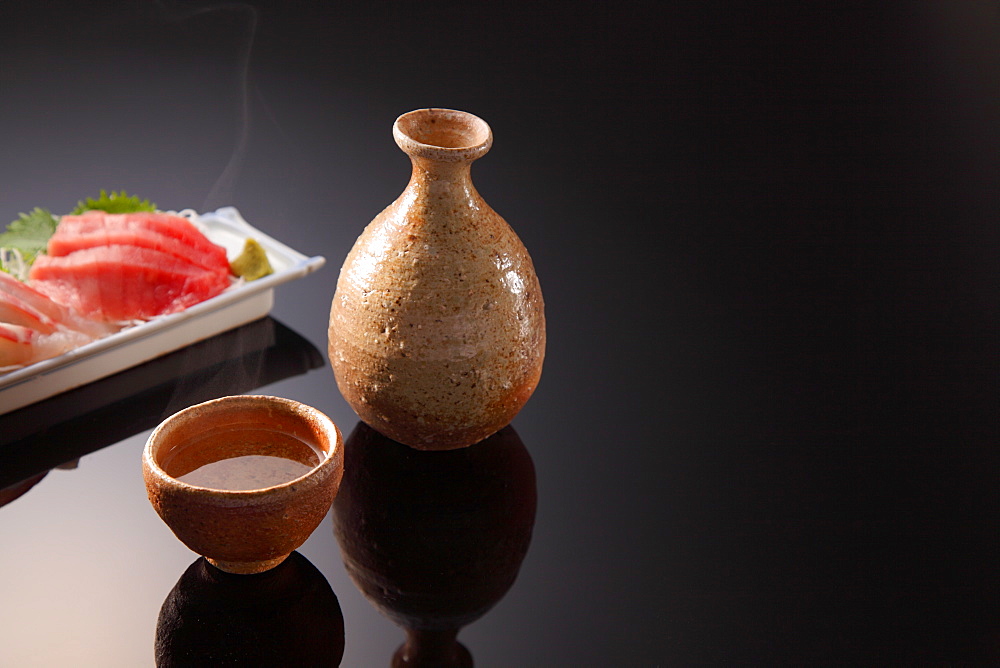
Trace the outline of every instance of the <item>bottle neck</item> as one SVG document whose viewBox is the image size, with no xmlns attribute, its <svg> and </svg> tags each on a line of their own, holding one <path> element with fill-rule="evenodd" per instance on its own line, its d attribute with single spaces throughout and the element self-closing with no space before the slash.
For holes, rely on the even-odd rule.
<svg viewBox="0 0 1000 668">
<path fill-rule="evenodd" d="M 417 180 L 421 182 L 437 182 L 456 183 L 471 182 L 471 161 L 444 161 L 432 160 L 410 155 L 412 166 L 411 180 Z"/>
<path fill-rule="evenodd" d="M 480 208 L 482 200 L 471 179 L 471 161 L 449 162 L 429 160 L 411 156 L 412 166 L 411 176 L 407 189 L 413 198 L 435 201 L 448 200 L 455 206 L 462 204 L 474 208 Z"/>
<path fill-rule="evenodd" d="M 439 666 L 443 668 L 471 668 L 474 664 L 469 650 L 456 640 L 458 629 L 436 631 L 407 629 L 407 642 L 397 650 L 392 661 L 393 668 L 403 668 L 409 666 Z"/>
</svg>

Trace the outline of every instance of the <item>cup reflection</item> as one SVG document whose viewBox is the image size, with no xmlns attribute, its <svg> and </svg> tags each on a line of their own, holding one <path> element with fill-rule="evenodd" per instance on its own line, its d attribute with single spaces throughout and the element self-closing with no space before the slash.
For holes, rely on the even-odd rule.
<svg viewBox="0 0 1000 668">
<path fill-rule="evenodd" d="M 344 619 L 337 597 L 322 573 L 298 552 L 293 552 L 282 564 L 268 571 L 251 575 L 233 575 L 214 568 L 203 557 L 196 560 L 183 574 L 162 605 L 157 624 L 155 644 L 156 665 L 161 668 L 188 666 L 338 666 L 345 650 Z"/>
<path fill-rule="evenodd" d="M 422 665 L 452 666 L 473 665 L 470 653 L 455 640 L 460 629 L 481 617 L 508 593 L 530 544 L 537 498 L 533 461 L 514 429 L 509 426 L 483 442 L 464 449 L 445 451 L 418 451 L 384 437 L 360 422 L 345 442 L 345 473 L 334 506 L 335 531 L 347 572 L 366 598 L 384 615 L 407 631 L 407 641 L 394 655 L 393 665 L 417 666 Z"/>
</svg>

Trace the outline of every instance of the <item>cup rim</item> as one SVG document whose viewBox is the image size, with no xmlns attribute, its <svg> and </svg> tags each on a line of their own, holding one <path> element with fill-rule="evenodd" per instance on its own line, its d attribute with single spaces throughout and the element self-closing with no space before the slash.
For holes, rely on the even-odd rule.
<svg viewBox="0 0 1000 668">
<path fill-rule="evenodd" d="M 312 406 L 290 399 L 269 395 L 246 394 L 226 396 L 194 404 L 176 412 L 161 421 L 150 434 L 144 446 L 142 460 L 147 469 L 163 483 L 189 493 L 200 495 L 226 498 L 234 500 L 254 497 L 265 493 L 272 494 L 292 487 L 316 475 L 323 470 L 336 466 L 338 456 L 343 450 L 343 439 L 340 429 L 327 415 Z M 158 437 L 171 428 L 171 423 L 186 414 L 202 410 L 239 403 L 280 405 L 295 412 L 310 415 L 321 425 L 328 434 L 331 446 L 319 463 L 300 476 L 276 485 L 246 490 L 230 490 L 194 485 L 180 480 L 166 473 L 153 456 L 153 447 Z"/>
</svg>

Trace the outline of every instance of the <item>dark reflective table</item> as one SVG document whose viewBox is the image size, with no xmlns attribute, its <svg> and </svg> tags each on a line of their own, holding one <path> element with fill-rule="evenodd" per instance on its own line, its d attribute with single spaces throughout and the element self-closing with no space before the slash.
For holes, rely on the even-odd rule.
<svg viewBox="0 0 1000 668">
<path fill-rule="evenodd" d="M 127 189 L 167 209 L 236 207 L 253 226 L 301 252 L 328 259 L 321 271 L 277 288 L 271 317 L 0 419 L 0 666 L 136 667 L 189 659 L 195 647 L 245 660 L 250 643 L 304 665 L 391 666 L 434 655 L 436 662 L 482 666 L 995 665 L 1000 661 L 1000 431 L 998 392 L 1000 213 L 1000 17 L 993 2 L 831 3 L 636 2 L 506 3 L 50 2 L 6 0 L 0 4 L 0 220 L 41 205 L 59 214 L 102 189 Z M 396 116 L 427 105 L 467 109 L 491 124 L 495 144 L 471 171 L 478 191 L 514 228 L 531 253 L 547 304 L 548 346 L 541 384 L 509 429 L 465 452 L 423 456 L 369 433 L 339 395 L 326 355 L 326 326 L 339 268 L 364 225 L 403 191 L 411 166 L 390 135 Z M 140 473 L 140 452 L 151 429 L 169 413 L 211 396 L 248 392 L 274 394 L 314 405 L 351 437 L 344 493 L 286 570 L 258 580 L 219 578 L 177 540 L 149 506 Z M 323 633 L 305 632 L 303 616 L 321 620 Z"/>
</svg>

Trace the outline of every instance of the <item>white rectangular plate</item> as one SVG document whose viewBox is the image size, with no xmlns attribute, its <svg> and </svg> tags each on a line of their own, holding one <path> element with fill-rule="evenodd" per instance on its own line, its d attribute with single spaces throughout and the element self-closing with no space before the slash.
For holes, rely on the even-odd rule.
<svg viewBox="0 0 1000 668">
<path fill-rule="evenodd" d="M 225 247 L 230 260 L 240 253 L 247 238 L 252 237 L 263 247 L 274 272 L 260 279 L 235 285 L 219 295 L 174 314 L 156 318 L 80 347 L 57 357 L 42 361 L 0 376 L 0 415 L 105 377 L 267 315 L 273 304 L 273 289 L 278 285 L 304 276 L 323 266 L 326 259 L 320 256 L 307 257 L 261 232 L 246 222 L 236 208 L 229 207 L 199 215 L 199 223 L 206 235 L 214 242 Z"/>
</svg>

